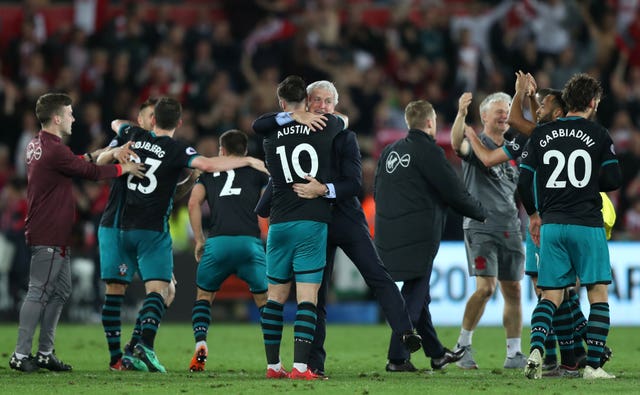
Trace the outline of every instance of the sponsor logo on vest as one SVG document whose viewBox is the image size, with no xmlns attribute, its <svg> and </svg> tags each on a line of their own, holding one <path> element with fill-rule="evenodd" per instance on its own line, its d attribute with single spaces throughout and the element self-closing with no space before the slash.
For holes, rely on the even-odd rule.
<svg viewBox="0 0 640 395">
<path fill-rule="evenodd" d="M 406 168 L 409 166 L 410 160 L 410 155 L 406 154 L 401 157 L 396 151 L 392 151 L 389 155 L 386 161 L 386 171 L 390 174 L 394 172 L 399 165 L 400 165 Z"/>
</svg>

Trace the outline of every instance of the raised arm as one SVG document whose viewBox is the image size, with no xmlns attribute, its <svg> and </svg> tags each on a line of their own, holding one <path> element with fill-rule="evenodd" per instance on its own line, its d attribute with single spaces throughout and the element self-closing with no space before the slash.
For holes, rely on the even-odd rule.
<svg viewBox="0 0 640 395">
<path fill-rule="evenodd" d="M 474 130 L 470 126 L 466 126 L 465 135 L 473 150 L 476 157 L 483 163 L 485 167 L 491 167 L 509 160 L 509 157 L 502 147 L 491 150 L 486 147 L 481 141 Z"/>
<path fill-rule="evenodd" d="M 527 97 L 532 93 L 529 87 L 529 77 L 521 71 L 516 72 L 516 90 L 515 92 L 507 121 L 511 127 L 515 128 L 519 132 L 528 136 L 531 134 L 536 125 L 535 123 L 525 118 L 523 111 L 523 105 L 526 97 Z"/>
<path fill-rule="evenodd" d="M 472 93 L 468 92 L 464 92 L 459 99 L 459 109 L 451 129 L 451 141 L 452 147 L 459 155 L 466 156 L 470 150 L 470 145 L 464 138 L 465 129 L 466 125 L 465 121 L 468 112 L 468 108 L 472 100 Z"/>
<path fill-rule="evenodd" d="M 144 178 L 145 164 L 131 162 L 130 163 L 100 166 L 88 162 L 84 159 L 73 154 L 69 148 L 61 145 L 56 151 L 56 163 L 57 168 L 61 173 L 71 177 L 77 177 L 92 180 L 97 180 L 118 177 L 124 174 L 131 174 L 139 178 Z"/>
<path fill-rule="evenodd" d="M 268 174 L 268 172 L 263 161 L 255 158 L 246 156 L 242 157 L 234 156 L 224 156 L 212 157 L 196 156 L 191 163 L 191 167 L 199 170 L 203 172 L 221 172 L 247 166 L 253 167 L 253 168 L 266 174 Z"/>
<path fill-rule="evenodd" d="M 189 176 L 182 180 L 177 184 L 176 190 L 174 194 L 174 199 L 177 200 L 181 199 L 191 190 L 195 183 L 195 182 L 202 172 L 198 170 L 192 170 L 189 175 Z"/>
<path fill-rule="evenodd" d="M 539 103 L 537 99 L 537 95 L 536 93 L 538 90 L 537 84 L 533 76 L 529 73 L 527 73 L 529 84 L 528 92 L 530 108 L 531 113 L 534 117 L 534 119 L 537 123 L 537 118 L 536 114 L 539 107 Z"/>
<path fill-rule="evenodd" d="M 96 157 L 96 164 L 102 165 L 115 162 L 122 163 L 126 163 L 130 161 L 132 157 L 134 158 L 138 158 L 136 153 L 130 149 L 132 142 L 130 141 L 119 147 L 111 148 L 106 147 L 100 155 Z"/>
<path fill-rule="evenodd" d="M 327 117 L 324 115 L 311 113 L 304 110 L 295 110 L 297 111 L 289 112 L 270 113 L 261 116 L 255 120 L 252 126 L 254 130 L 257 134 L 265 135 L 278 127 L 288 123 L 294 121 L 307 126 L 313 131 L 322 130 L 326 125 Z M 342 115 L 343 120 L 348 119 L 346 116 Z"/>
<path fill-rule="evenodd" d="M 303 110 L 297 110 L 291 113 L 290 112 L 291 119 L 301 124 L 308 126 L 312 131 L 316 131 L 321 130 L 326 126 L 326 122 L 327 118 L 325 115 L 317 114 Z M 282 114 L 288 114 L 286 113 L 279 113 L 278 116 Z M 282 123 L 279 124 L 282 125 Z"/>
<path fill-rule="evenodd" d="M 277 121 L 278 117 L 284 118 L 286 116 L 290 117 L 290 113 L 282 112 L 280 113 L 272 113 L 264 114 L 259 117 L 253 122 L 252 127 L 255 133 L 261 135 L 266 135 L 271 132 L 277 128 L 282 124 Z"/>
<path fill-rule="evenodd" d="M 117 134 L 122 126 L 125 125 L 136 125 L 136 123 L 128 120 L 127 120 L 116 119 L 111 122 L 111 127 L 113 131 Z"/>
</svg>

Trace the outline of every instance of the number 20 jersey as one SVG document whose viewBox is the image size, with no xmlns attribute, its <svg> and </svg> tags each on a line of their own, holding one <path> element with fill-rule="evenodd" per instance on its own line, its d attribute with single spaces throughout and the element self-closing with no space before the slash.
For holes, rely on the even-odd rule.
<svg viewBox="0 0 640 395">
<path fill-rule="evenodd" d="M 168 219 L 173 206 L 173 196 L 183 168 L 189 167 L 192 160 L 199 155 L 195 149 L 168 136 L 157 136 L 153 132 L 131 125 L 125 125 L 119 131 L 116 141 L 117 147 L 132 140 L 131 148 L 145 165 L 145 177 L 141 179 L 130 175 L 120 178 L 119 190 L 124 192 L 124 196 L 117 200 L 114 216 L 118 228 L 128 230 L 134 229 L 168 232 Z"/>
<path fill-rule="evenodd" d="M 537 198 L 537 208 L 544 223 L 569 224 L 598 227 L 603 227 L 601 198 L 599 192 L 599 177 L 602 168 L 617 163 L 613 142 L 607 130 L 602 126 L 581 117 L 566 117 L 536 127 L 522 155 L 521 171 L 534 171 L 534 186 Z"/>
<path fill-rule="evenodd" d="M 342 120 L 333 115 L 326 114 L 327 120 L 324 130 L 313 132 L 306 126 L 295 122 L 291 122 L 281 126 L 265 135 L 264 145 L 266 164 L 271 175 L 273 184 L 273 195 L 270 222 L 277 223 L 293 221 L 308 220 L 328 223 L 331 219 L 331 215 L 328 200 L 323 198 L 311 199 L 299 198 L 292 188 L 293 183 L 308 183 L 304 176 L 311 175 L 322 183 L 327 182 L 330 173 L 332 144 L 333 139 L 344 127 Z"/>
</svg>

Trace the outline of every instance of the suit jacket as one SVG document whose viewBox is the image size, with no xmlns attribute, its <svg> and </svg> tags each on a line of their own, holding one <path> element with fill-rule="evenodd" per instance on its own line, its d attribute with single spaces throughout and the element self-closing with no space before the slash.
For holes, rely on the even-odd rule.
<svg viewBox="0 0 640 395">
<path fill-rule="evenodd" d="M 333 211 L 333 216 L 340 215 L 344 215 L 357 224 L 366 226 L 366 219 L 359 200 L 357 197 L 361 190 L 362 181 L 361 155 L 355 132 L 348 130 L 344 130 L 334 137 L 331 176 L 330 183 L 333 183 L 336 195 Z"/>
<path fill-rule="evenodd" d="M 443 151 L 431 136 L 420 130 L 411 129 L 406 137 L 385 147 L 379 160 L 376 172 L 374 197 L 376 201 L 375 244 L 382 259 L 395 281 L 408 280 L 423 276 L 432 268 L 433 260 L 438 250 L 449 206 L 461 214 L 482 221 L 487 216 L 480 202 L 469 194 L 458 175 L 446 158 Z"/>
</svg>

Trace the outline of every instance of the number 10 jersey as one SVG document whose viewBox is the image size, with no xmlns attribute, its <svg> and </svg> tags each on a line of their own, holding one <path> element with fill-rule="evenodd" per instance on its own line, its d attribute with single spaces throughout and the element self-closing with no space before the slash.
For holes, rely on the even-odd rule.
<svg viewBox="0 0 640 395">
<path fill-rule="evenodd" d="M 344 127 L 343 121 L 334 115 L 326 114 L 327 119 L 325 128 L 320 131 L 312 132 L 307 126 L 294 122 L 288 123 L 266 133 L 263 146 L 265 153 L 266 164 L 273 180 L 273 195 L 270 222 L 275 223 L 304 220 L 308 220 L 328 223 L 331 219 L 331 215 L 328 200 L 323 198 L 311 199 L 299 198 L 292 188 L 293 183 L 307 183 L 305 176 L 310 175 L 322 183 L 327 182 L 330 173 L 332 144 L 333 139 Z"/>
</svg>

